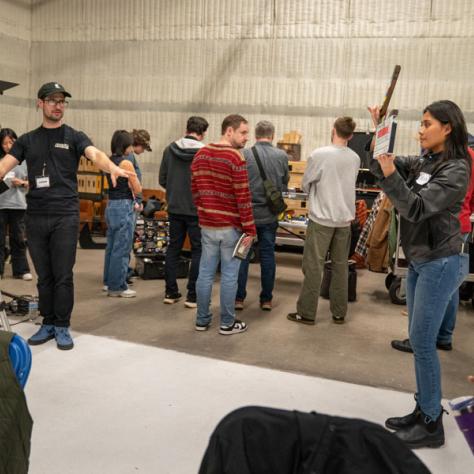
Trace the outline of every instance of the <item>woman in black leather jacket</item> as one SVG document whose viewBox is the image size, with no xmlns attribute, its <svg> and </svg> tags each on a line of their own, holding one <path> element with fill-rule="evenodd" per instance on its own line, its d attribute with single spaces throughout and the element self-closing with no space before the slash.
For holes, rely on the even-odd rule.
<svg viewBox="0 0 474 474">
<path fill-rule="evenodd" d="M 437 447 L 444 444 L 444 433 L 442 419 L 440 366 L 436 348 L 438 333 L 449 302 L 468 272 L 468 257 L 463 251 L 458 215 L 469 183 L 471 162 L 467 149 L 467 130 L 463 115 L 456 103 L 446 100 L 433 103 L 424 109 L 419 131 L 420 145 L 427 152 L 420 157 L 395 157 L 391 155 L 379 155 L 370 168 L 380 180 L 380 185 L 400 214 L 401 241 L 404 252 L 409 262 L 407 281 L 407 302 L 409 317 L 409 337 L 414 353 L 417 389 L 415 410 L 407 416 L 386 419 L 386 427 L 396 430 L 396 435 L 411 447 Z M 369 108 L 374 124 L 378 121 L 379 109 Z"/>
</svg>

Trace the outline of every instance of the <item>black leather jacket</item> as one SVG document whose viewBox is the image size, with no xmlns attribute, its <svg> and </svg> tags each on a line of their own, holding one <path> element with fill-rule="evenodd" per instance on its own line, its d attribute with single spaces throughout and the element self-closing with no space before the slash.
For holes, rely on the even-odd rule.
<svg viewBox="0 0 474 474">
<path fill-rule="evenodd" d="M 468 162 L 462 159 L 441 162 L 441 154 L 429 154 L 421 156 L 396 157 L 395 162 L 397 171 L 385 179 L 377 161 L 373 160 L 370 171 L 380 179 L 380 186 L 387 195 L 401 216 L 401 242 L 405 255 L 409 261 L 424 262 L 460 253 L 462 242 L 458 217 L 466 192 L 469 183 L 470 173 Z"/>
</svg>

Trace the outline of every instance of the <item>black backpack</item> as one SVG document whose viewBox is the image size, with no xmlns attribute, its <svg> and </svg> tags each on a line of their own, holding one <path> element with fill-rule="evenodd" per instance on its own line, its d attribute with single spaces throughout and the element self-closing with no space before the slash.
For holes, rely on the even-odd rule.
<svg viewBox="0 0 474 474">
<path fill-rule="evenodd" d="M 252 147 L 251 149 L 257 164 L 263 183 L 268 208 L 272 214 L 277 215 L 283 212 L 287 209 L 287 205 L 284 200 L 281 192 L 278 190 L 273 182 L 267 178 L 261 162 L 255 147 Z"/>
</svg>

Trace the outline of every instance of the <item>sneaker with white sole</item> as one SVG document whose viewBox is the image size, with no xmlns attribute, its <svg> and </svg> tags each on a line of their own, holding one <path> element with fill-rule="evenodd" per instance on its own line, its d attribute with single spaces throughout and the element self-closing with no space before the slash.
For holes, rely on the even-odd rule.
<svg viewBox="0 0 474 474">
<path fill-rule="evenodd" d="M 184 305 L 187 308 L 197 308 L 197 305 L 196 298 L 193 298 L 187 297 L 185 302 Z"/>
<path fill-rule="evenodd" d="M 231 326 L 220 326 L 219 331 L 220 334 L 225 335 L 231 335 L 241 333 L 246 331 L 248 327 L 245 322 L 241 321 L 242 320 L 235 319 L 233 325 Z"/>
<path fill-rule="evenodd" d="M 211 324 L 212 323 L 202 324 L 196 323 L 195 326 L 195 330 L 198 331 L 207 331 L 209 328 Z"/>
<path fill-rule="evenodd" d="M 34 278 L 33 277 L 31 273 L 26 273 L 21 276 L 22 280 L 26 281 L 30 281 Z"/>
<path fill-rule="evenodd" d="M 102 287 L 102 291 L 105 292 L 109 291 L 108 290 L 108 286 L 106 285 L 105 285 Z"/>
<path fill-rule="evenodd" d="M 113 297 L 118 297 L 129 298 L 136 297 L 137 292 L 133 290 L 129 289 L 121 291 L 113 292 L 115 291 L 108 291 L 108 296 Z"/>
<path fill-rule="evenodd" d="M 182 296 L 181 293 L 177 292 L 178 293 L 166 294 L 165 293 L 165 298 L 163 299 L 163 303 L 166 304 L 173 304 L 177 302 L 181 299 Z"/>
</svg>

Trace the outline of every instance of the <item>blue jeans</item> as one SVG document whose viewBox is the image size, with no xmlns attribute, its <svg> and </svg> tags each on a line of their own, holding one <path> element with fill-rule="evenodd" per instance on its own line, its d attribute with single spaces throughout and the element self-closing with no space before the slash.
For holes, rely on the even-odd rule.
<svg viewBox="0 0 474 474">
<path fill-rule="evenodd" d="M 129 255 L 132 247 L 135 218 L 133 210 L 133 201 L 126 199 L 121 200 L 109 200 L 105 213 L 107 226 L 107 245 L 105 253 L 104 271 L 103 282 L 108 288 L 109 292 L 121 292 L 128 288 L 126 281 L 128 272 Z"/>
<path fill-rule="evenodd" d="M 235 319 L 235 311 L 234 307 L 237 288 L 237 281 L 241 260 L 232 257 L 233 251 L 236 243 L 240 237 L 241 232 L 233 228 L 229 229 L 217 230 L 201 228 L 201 236 L 202 252 L 200 261 L 199 274 L 196 284 L 197 302 L 197 324 L 202 325 L 206 325 L 211 322 L 212 316 L 209 308 L 213 283 L 219 261 L 221 265 L 220 294 L 220 306 L 221 326 L 232 326 Z"/>
<path fill-rule="evenodd" d="M 447 344 L 452 342 L 452 336 L 454 331 L 459 303 L 459 291 L 455 291 L 451 299 L 448 304 L 440 329 L 437 339 L 437 342 L 443 344 Z M 465 244 L 467 243 L 470 235 L 469 232 L 461 235 Z M 469 254 L 470 253 L 466 252 L 468 257 L 469 259 Z"/>
<path fill-rule="evenodd" d="M 275 257 L 275 247 L 276 233 L 278 226 L 277 222 L 266 224 L 256 226 L 258 240 L 257 245 L 259 249 L 260 264 L 261 270 L 261 283 L 260 302 L 271 302 L 275 279 L 276 268 Z M 241 262 L 239 273 L 236 299 L 241 301 L 245 300 L 247 294 L 246 287 L 248 275 L 250 256 L 250 252 L 248 258 Z"/>
<path fill-rule="evenodd" d="M 409 339 L 414 352 L 415 369 L 417 388 L 417 400 L 423 413 L 433 420 L 437 419 L 441 412 L 441 379 L 440 366 L 436 346 L 437 339 L 447 310 L 454 304 L 454 296 L 468 272 L 469 258 L 467 254 L 458 254 L 422 263 L 411 262 L 408 269 L 407 284 L 407 302 L 409 317 Z"/>
</svg>

